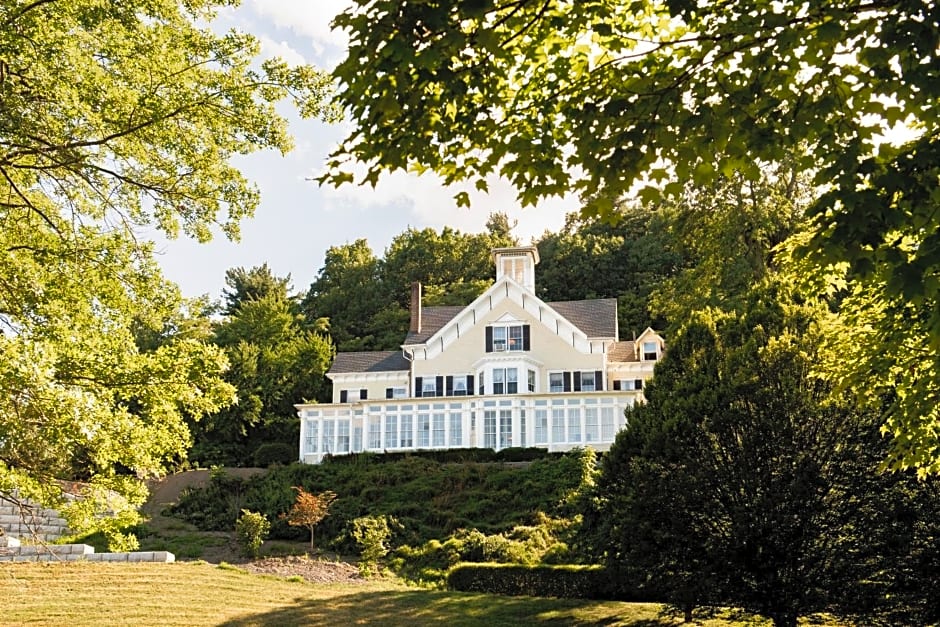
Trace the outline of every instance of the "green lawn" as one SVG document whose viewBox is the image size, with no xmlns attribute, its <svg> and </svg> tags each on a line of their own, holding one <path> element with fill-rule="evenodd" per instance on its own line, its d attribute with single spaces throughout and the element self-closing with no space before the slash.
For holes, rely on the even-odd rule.
<svg viewBox="0 0 940 627">
<path fill-rule="evenodd" d="M 410 627 L 446 623 L 448 627 L 476 626 L 495 627 L 518 625 L 628 625 L 650 627 L 679 624 L 677 619 L 660 615 L 661 605 L 532 598 L 512 598 L 489 595 L 434 591 L 408 587 L 385 581 L 370 581 L 362 584 L 324 585 L 255 575 L 202 562 L 180 562 L 171 564 L 7 563 L 0 566 L 0 625 L 67 625 L 71 626 L 136 625 L 234 626 L 269 625 L 406 625 Z M 712 619 L 697 622 L 710 627 L 743 623 L 739 621 Z"/>
</svg>

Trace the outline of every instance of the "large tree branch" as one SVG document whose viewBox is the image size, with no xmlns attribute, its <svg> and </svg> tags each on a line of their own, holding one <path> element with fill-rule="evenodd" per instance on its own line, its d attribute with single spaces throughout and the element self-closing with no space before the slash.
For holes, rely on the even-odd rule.
<svg viewBox="0 0 940 627">
<path fill-rule="evenodd" d="M 57 225 L 24 194 L 19 188 L 13 179 L 9 175 L 5 169 L 0 164 L 0 173 L 10 186 L 16 195 L 21 198 L 29 209 L 39 215 L 57 234 L 62 235 L 61 231 Z"/>
<path fill-rule="evenodd" d="M 55 0 L 33 0 L 35 1 L 23 7 L 11 15 L 4 21 L 3 26 L 5 28 L 9 28 L 17 20 L 27 13 L 43 5 L 57 1 Z"/>
</svg>

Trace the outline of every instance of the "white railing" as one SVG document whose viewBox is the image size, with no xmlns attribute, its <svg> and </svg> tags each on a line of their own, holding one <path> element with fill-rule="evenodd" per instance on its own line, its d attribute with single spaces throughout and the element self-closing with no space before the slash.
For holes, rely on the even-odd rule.
<svg viewBox="0 0 940 627">
<path fill-rule="evenodd" d="M 498 450 L 510 447 L 543 447 L 555 452 L 589 446 L 598 450 L 606 450 L 624 425 L 624 409 L 643 396 L 636 390 L 488 396 L 368 400 L 344 404 L 302 405 L 297 409 L 301 420 L 300 459 L 307 463 L 318 463 L 327 455 L 340 455 L 365 451 L 376 452 L 478 447 Z"/>
</svg>

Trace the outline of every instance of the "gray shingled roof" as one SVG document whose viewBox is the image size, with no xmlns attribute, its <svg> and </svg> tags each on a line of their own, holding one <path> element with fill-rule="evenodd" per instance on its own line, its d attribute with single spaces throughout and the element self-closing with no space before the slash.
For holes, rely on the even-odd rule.
<svg viewBox="0 0 940 627">
<path fill-rule="evenodd" d="M 337 354 L 328 373 L 353 373 L 376 372 L 409 371 L 410 367 L 410 362 L 406 360 L 400 351 L 376 351 L 372 352 L 342 352 Z"/>
<path fill-rule="evenodd" d="M 546 303 L 589 337 L 617 337 L 617 299 L 609 298 L 607 299 L 599 299 L 572 301 L 550 302 Z"/>
</svg>

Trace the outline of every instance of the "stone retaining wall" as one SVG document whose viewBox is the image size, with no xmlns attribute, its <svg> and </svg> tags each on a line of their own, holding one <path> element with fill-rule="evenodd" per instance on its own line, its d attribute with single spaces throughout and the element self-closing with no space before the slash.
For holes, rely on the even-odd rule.
<svg viewBox="0 0 940 627">
<path fill-rule="evenodd" d="M 66 522 L 55 510 L 43 508 L 36 504 L 28 502 L 19 506 L 0 497 L 0 551 L 0 562 L 94 561 L 99 562 L 175 562 L 175 555 L 166 551 L 112 552 L 96 553 L 92 546 L 84 544 L 48 544 L 69 533 Z M 21 539 L 26 539 L 29 544 L 23 545 Z"/>
</svg>

